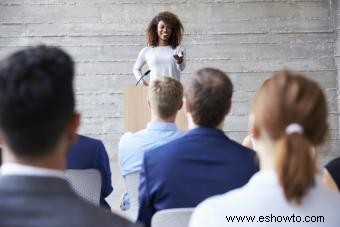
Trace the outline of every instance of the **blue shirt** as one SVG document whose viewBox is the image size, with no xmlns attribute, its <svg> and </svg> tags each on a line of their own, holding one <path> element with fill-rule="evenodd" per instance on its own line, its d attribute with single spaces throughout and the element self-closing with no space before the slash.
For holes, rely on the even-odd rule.
<svg viewBox="0 0 340 227">
<path fill-rule="evenodd" d="M 139 131 L 135 133 L 128 132 L 124 134 L 121 138 L 119 142 L 119 163 L 121 171 L 123 176 L 136 171 L 140 171 L 143 159 L 144 153 L 160 146 L 182 136 L 184 133 L 178 129 L 175 123 L 157 122 L 150 122 L 144 130 Z"/>
</svg>

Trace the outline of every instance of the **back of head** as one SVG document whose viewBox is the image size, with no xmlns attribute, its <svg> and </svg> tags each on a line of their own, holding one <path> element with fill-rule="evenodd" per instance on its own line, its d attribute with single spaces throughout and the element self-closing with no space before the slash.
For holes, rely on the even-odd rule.
<svg viewBox="0 0 340 227">
<path fill-rule="evenodd" d="M 0 62 L 0 131 L 11 151 L 18 157 L 32 158 L 41 157 L 49 154 L 50 150 L 58 143 L 61 136 L 73 114 L 75 103 L 73 89 L 73 73 L 74 75 L 73 63 L 70 57 L 60 49 L 55 47 L 38 46 L 22 50 L 17 52 Z"/>
<path fill-rule="evenodd" d="M 175 116 L 182 105 L 183 92 L 183 88 L 182 84 L 178 81 L 169 77 L 165 76 L 160 79 L 154 80 L 149 88 L 148 93 L 149 99 L 151 104 L 151 108 L 156 112 L 161 119 L 166 119 Z"/>
<path fill-rule="evenodd" d="M 283 188 L 288 201 L 293 201 L 300 203 L 303 197 L 314 183 L 314 179 L 317 169 L 316 164 L 316 160 L 312 152 L 314 146 L 320 145 L 324 141 L 327 134 L 328 128 L 327 116 L 328 116 L 326 100 L 324 95 L 319 85 L 315 82 L 302 75 L 288 71 L 281 71 L 276 73 L 268 80 L 263 84 L 256 97 L 253 108 L 255 116 L 255 123 L 254 134 L 255 138 L 260 129 L 264 129 L 275 145 L 276 169 L 279 176 L 279 181 Z"/>
<path fill-rule="evenodd" d="M 233 89 L 233 86 L 231 81 L 225 73 L 217 69 L 209 68 L 204 68 L 194 73 L 193 77 L 189 83 L 185 92 L 186 101 L 193 119 L 194 123 L 200 126 L 207 127 L 216 127 L 223 121 L 225 116 L 230 109 L 231 105 L 231 101 Z"/>
</svg>

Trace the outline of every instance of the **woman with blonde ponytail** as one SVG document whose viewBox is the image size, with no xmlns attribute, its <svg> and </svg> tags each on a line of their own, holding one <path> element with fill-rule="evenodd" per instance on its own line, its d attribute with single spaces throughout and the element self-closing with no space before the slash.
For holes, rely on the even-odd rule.
<svg viewBox="0 0 340 227">
<path fill-rule="evenodd" d="M 309 226 L 326 227 L 340 226 L 340 198 L 339 194 L 332 192 L 324 187 L 318 171 L 316 157 L 314 148 L 322 144 L 326 139 L 328 130 L 327 109 L 325 97 L 319 85 L 315 82 L 302 75 L 285 70 L 275 73 L 270 79 L 266 81 L 257 93 L 252 110 L 255 117 L 253 127 L 253 136 L 256 141 L 257 151 L 260 162 L 260 171 L 253 176 L 245 186 L 222 195 L 211 198 L 203 202 L 195 209 L 190 222 L 190 227 L 212 226 L 216 227 L 229 226 L 282 226 L 305 227 Z"/>
</svg>

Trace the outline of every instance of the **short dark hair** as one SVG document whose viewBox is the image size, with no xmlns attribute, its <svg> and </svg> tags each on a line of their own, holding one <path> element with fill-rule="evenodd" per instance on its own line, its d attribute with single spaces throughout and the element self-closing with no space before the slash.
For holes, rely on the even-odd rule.
<svg viewBox="0 0 340 227">
<path fill-rule="evenodd" d="M 204 68 L 194 73 L 193 77 L 189 83 L 187 88 L 185 92 L 185 96 L 190 107 L 190 110 L 194 123 L 200 126 L 207 127 L 215 127 L 219 125 L 222 121 L 230 108 L 233 89 L 232 82 L 226 74 L 220 70 L 212 68 Z"/>
<path fill-rule="evenodd" d="M 56 47 L 39 46 L 32 47 L 16 52 L 0 62 L 0 129 L 4 137 L 7 144 L 16 156 L 30 158 L 41 157 L 47 155 L 58 142 L 68 123 L 74 114 L 75 102 L 73 87 L 74 68 L 72 60 L 70 56 L 62 50 Z"/>
<path fill-rule="evenodd" d="M 155 47 L 159 45 L 158 40 L 157 27 L 159 22 L 162 21 L 166 24 L 171 26 L 172 31 L 170 36 L 169 39 L 169 45 L 173 47 L 171 48 L 176 48 L 181 42 L 182 38 L 182 34 L 184 29 L 182 24 L 178 17 L 174 14 L 170 12 L 166 11 L 160 13 L 152 19 L 148 26 L 147 30 L 146 39 L 149 46 Z"/>
</svg>

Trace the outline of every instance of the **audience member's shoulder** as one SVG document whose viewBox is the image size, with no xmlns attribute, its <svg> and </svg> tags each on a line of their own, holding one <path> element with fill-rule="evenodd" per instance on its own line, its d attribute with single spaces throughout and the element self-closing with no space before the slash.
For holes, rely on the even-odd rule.
<svg viewBox="0 0 340 227">
<path fill-rule="evenodd" d="M 178 138 L 154 148 L 145 152 L 145 156 L 146 158 L 151 157 L 155 157 L 162 156 L 165 154 L 169 154 L 173 152 L 176 152 L 181 145 L 182 141 L 184 136 L 182 135 L 178 137 Z"/>
<path fill-rule="evenodd" d="M 129 131 L 125 133 L 121 136 L 121 140 L 123 140 L 135 138 L 142 137 L 145 135 L 146 131 L 144 128 L 143 130 L 142 130 L 135 132 L 131 132 Z"/>
<path fill-rule="evenodd" d="M 131 132 L 127 132 L 125 133 L 120 137 L 120 141 L 123 141 L 127 139 L 132 137 L 133 135 L 133 133 Z"/>
<path fill-rule="evenodd" d="M 337 158 L 332 160 L 326 165 L 327 170 L 328 169 L 340 169 L 340 157 Z"/>
<path fill-rule="evenodd" d="M 236 149 L 240 150 L 241 151 L 246 153 L 244 154 L 253 154 L 254 156 L 255 152 L 255 151 L 246 147 L 239 143 L 229 138 L 229 139 L 231 146 L 232 146 Z"/>
<path fill-rule="evenodd" d="M 245 204 L 238 201 L 244 201 L 244 199 L 236 195 L 237 199 L 233 199 L 233 193 L 232 191 L 222 195 L 217 195 L 210 197 L 202 202 L 198 204 L 193 213 L 191 218 L 191 222 L 190 226 L 212 226 L 217 219 L 217 223 L 219 223 L 218 219 L 222 217 L 227 214 L 227 210 L 234 210 L 238 208 L 237 206 Z"/>
<path fill-rule="evenodd" d="M 96 144 L 102 144 L 102 141 L 98 139 L 93 138 L 86 136 L 82 135 L 78 135 L 78 138 L 79 142 L 87 143 Z"/>
<path fill-rule="evenodd" d="M 329 203 L 334 203 L 338 204 L 338 207 L 340 207 L 340 194 L 331 190 L 322 183 L 322 177 L 318 175 L 316 179 L 316 185 L 314 188 L 315 190 L 314 191 L 322 195 L 323 197 L 323 201 L 328 200 Z M 317 197 L 318 197 L 318 195 L 314 196 Z"/>
<path fill-rule="evenodd" d="M 164 145 L 161 145 L 157 147 L 153 148 L 149 150 L 144 153 L 144 157 L 147 158 L 152 157 L 158 154 L 167 147 L 167 144 L 162 144 Z"/>
<path fill-rule="evenodd" d="M 141 131 L 134 132 L 134 133 L 129 131 L 125 133 L 120 137 L 119 144 L 120 145 L 128 143 L 129 144 L 133 143 L 133 141 L 140 140 L 145 140 L 146 136 L 146 131 L 144 130 L 139 130 Z"/>
<path fill-rule="evenodd" d="M 120 137 L 118 145 L 119 147 L 123 146 L 127 144 L 130 144 L 135 137 L 134 134 L 136 134 L 131 132 L 127 132 L 125 133 Z"/>
</svg>

